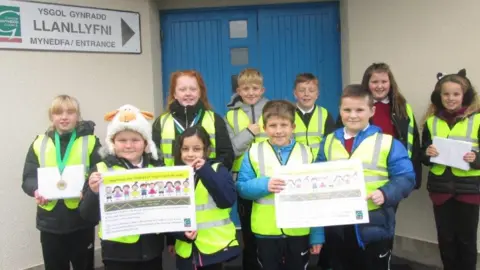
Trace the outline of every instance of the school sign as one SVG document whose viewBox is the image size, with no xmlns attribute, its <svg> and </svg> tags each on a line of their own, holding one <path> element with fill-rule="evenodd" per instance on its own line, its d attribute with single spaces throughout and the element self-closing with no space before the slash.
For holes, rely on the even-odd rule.
<svg viewBox="0 0 480 270">
<path fill-rule="evenodd" d="M 136 12 L 92 8 L 44 3 L 0 0 L 0 49 L 40 50 L 57 51 L 97 52 L 112 53 L 141 53 L 141 40 L 140 15 Z"/>
</svg>

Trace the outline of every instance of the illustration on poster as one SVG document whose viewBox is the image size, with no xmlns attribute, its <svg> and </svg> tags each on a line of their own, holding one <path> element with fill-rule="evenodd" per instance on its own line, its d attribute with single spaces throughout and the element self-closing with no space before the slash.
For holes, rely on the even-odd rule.
<svg viewBox="0 0 480 270">
<path fill-rule="evenodd" d="M 298 177 L 294 179 L 290 178 L 286 180 L 286 185 L 288 190 L 297 189 L 306 190 L 341 187 L 341 186 L 348 185 L 355 182 L 358 180 L 358 176 L 356 172 L 352 174 L 333 175 L 325 176 L 326 175 L 318 176 L 310 176 Z"/>
</svg>

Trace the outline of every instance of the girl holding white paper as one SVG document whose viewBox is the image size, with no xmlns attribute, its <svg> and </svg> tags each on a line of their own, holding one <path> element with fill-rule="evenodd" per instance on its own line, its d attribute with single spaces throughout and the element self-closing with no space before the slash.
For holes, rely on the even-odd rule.
<svg viewBox="0 0 480 270">
<path fill-rule="evenodd" d="M 39 190 L 39 181 L 53 181 L 52 188 L 65 189 L 70 185 L 68 179 L 61 179 L 65 168 L 72 166 L 84 165 L 86 169 L 100 161 L 100 156 L 96 153 L 101 144 L 94 135 L 94 123 L 90 121 L 80 121 L 80 110 L 78 101 L 73 97 L 65 95 L 60 95 L 54 99 L 49 109 L 49 118 L 52 124 L 46 133 L 37 136 L 28 151 L 24 167 L 22 188 L 27 195 L 34 197 L 38 206 L 37 211 L 36 225 L 39 230 L 44 262 L 46 270 L 55 270 L 70 269 L 70 262 L 75 270 L 94 270 L 94 230 L 95 224 L 84 220 L 79 216 L 78 207 L 82 191 L 78 190 L 78 198 L 74 198 L 54 200 L 47 200 Z M 41 170 L 49 170 L 56 167 L 59 171 L 57 179 L 39 179 Z"/>
<path fill-rule="evenodd" d="M 431 95 L 431 104 L 426 114 L 423 132 L 422 152 L 424 153 L 423 163 L 430 168 L 427 186 L 432 201 L 437 230 L 437 234 L 442 261 L 445 270 L 452 270 L 456 269 L 469 270 L 476 270 L 477 250 L 477 231 L 479 216 L 480 194 L 480 161 L 479 154 L 480 124 L 480 104 L 477 94 L 466 75 L 466 70 L 462 69 L 456 74 L 445 75 L 438 73 L 435 88 Z M 432 143 L 433 137 L 445 138 L 472 143 L 472 151 L 464 153 L 463 160 L 470 165 L 469 171 L 434 163 L 429 158 L 436 157 L 440 154 L 438 148 Z"/>
</svg>

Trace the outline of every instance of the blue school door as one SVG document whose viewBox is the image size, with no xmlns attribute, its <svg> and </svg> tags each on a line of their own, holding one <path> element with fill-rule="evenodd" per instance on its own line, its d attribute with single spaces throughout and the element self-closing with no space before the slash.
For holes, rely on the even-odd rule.
<svg viewBox="0 0 480 270">
<path fill-rule="evenodd" d="M 318 104 L 324 106 L 336 117 L 341 88 L 339 13 L 338 2 L 319 3 L 206 9 L 162 11 L 160 15 L 161 20 L 162 60 L 162 74 L 165 99 L 168 94 L 170 74 L 178 70 L 194 69 L 200 72 L 206 84 L 209 101 L 217 114 L 224 115 L 227 110 L 226 106 L 236 88 L 236 76 L 243 68 L 250 67 L 259 69 L 264 74 L 265 96 L 270 99 L 286 99 L 294 102 L 293 83 L 297 73 L 310 72 L 317 76 L 320 82 L 320 97 Z M 239 225 L 235 207 L 232 211 L 232 219 Z"/>
</svg>

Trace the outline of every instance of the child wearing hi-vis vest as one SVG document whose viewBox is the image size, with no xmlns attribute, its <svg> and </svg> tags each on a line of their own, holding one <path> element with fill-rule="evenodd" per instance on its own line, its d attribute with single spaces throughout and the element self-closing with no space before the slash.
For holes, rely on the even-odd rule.
<svg viewBox="0 0 480 270">
<path fill-rule="evenodd" d="M 427 112 L 422 137 L 422 149 L 424 154 L 423 161 L 425 165 L 430 167 L 428 178 L 427 187 L 433 207 L 440 253 L 443 264 L 445 270 L 451 270 L 455 269 L 468 270 L 476 269 L 477 257 L 477 232 L 479 217 L 480 193 L 480 161 L 479 152 L 480 130 L 480 105 L 478 96 L 466 75 L 466 71 L 463 69 L 456 74 L 445 75 L 438 72 L 435 88 L 431 95 L 431 104 Z M 463 154 L 463 161 L 468 163 L 470 169 L 464 170 L 431 162 L 431 158 L 442 154 L 432 141 L 434 137 L 444 138 L 471 143 L 473 149 Z"/>
<path fill-rule="evenodd" d="M 240 72 L 237 78 L 237 84 L 236 92 L 227 106 L 229 110 L 225 117 L 226 122 L 233 148 L 236 157 L 233 164 L 232 171 L 235 181 L 237 176 L 245 153 L 253 142 L 263 141 L 267 139 L 263 130 L 262 109 L 268 100 L 263 95 L 265 91 L 262 74 L 258 70 L 251 68 L 246 68 Z M 255 243 L 255 238 L 251 230 L 250 223 L 252 207 L 252 201 L 239 197 L 237 202 L 238 206 L 238 211 L 241 227 L 243 241 L 242 264 L 242 268 L 246 270 L 255 270 L 259 268 L 257 260 L 257 247 Z"/>
<path fill-rule="evenodd" d="M 262 269 L 271 270 L 285 269 L 290 270 L 306 269 L 309 259 L 309 252 L 318 255 L 324 241 L 323 227 L 316 228 L 281 229 L 276 226 L 274 199 L 274 194 L 282 191 L 286 185 L 285 181 L 274 177 L 275 169 L 282 165 L 289 166 L 312 163 L 313 159 L 312 152 L 308 146 L 298 143 L 292 137 L 295 127 L 294 121 L 295 117 L 295 106 L 287 101 L 280 100 L 267 102 L 263 109 L 262 114 L 264 121 L 264 128 L 269 140 L 253 144 L 245 155 L 241 166 L 237 183 L 237 188 L 240 196 L 249 200 L 253 200 L 253 205 L 251 219 L 251 228 L 256 237 L 258 261 Z"/>
<path fill-rule="evenodd" d="M 57 167 L 61 176 L 66 167 L 84 164 L 86 172 L 101 159 L 97 152 L 100 147 L 100 143 L 94 135 L 94 123 L 90 121 L 81 121 L 79 102 L 75 98 L 67 95 L 60 95 L 53 100 L 49 110 L 49 116 L 52 126 L 43 134 L 38 135 L 30 147 L 27 155 L 23 172 L 23 179 L 22 188 L 27 195 L 34 197 L 38 206 L 37 211 L 36 225 L 39 230 L 45 268 L 47 270 L 59 270 L 70 269 L 71 264 L 74 270 L 94 270 L 94 229 L 96 224 L 82 219 L 78 210 L 81 194 L 79 193 L 79 198 L 75 198 L 60 200 L 46 200 L 38 190 L 38 177 L 37 170 L 50 167 Z M 56 182 L 57 188 L 65 188 L 66 182 L 61 179 L 46 179 Z"/>
<path fill-rule="evenodd" d="M 220 163 L 207 159 L 212 146 L 207 131 L 202 126 L 198 125 L 186 129 L 180 136 L 174 152 L 174 159 L 175 165 L 184 165 L 193 166 L 195 173 L 194 182 L 197 230 L 183 233 L 172 233 L 175 238 L 176 265 L 178 270 L 222 270 L 224 262 L 228 261 L 238 256 L 241 251 L 236 235 L 236 228 L 230 217 L 230 211 L 237 198 L 235 186 L 231 175 L 228 169 Z"/>
<path fill-rule="evenodd" d="M 99 186 L 102 180 L 101 173 L 113 170 L 125 170 L 163 166 L 163 161 L 159 160 L 155 144 L 151 138 L 152 127 L 147 120 L 153 119 L 152 113 L 141 111 L 132 105 L 125 105 L 105 115 L 105 120 L 110 121 L 107 128 L 107 133 L 104 146 L 100 149 L 103 159 L 92 171 L 84 188 L 84 195 L 79 208 L 81 216 L 85 219 L 95 223 L 100 221 L 99 192 Z M 155 270 L 162 269 L 162 253 L 164 245 L 164 234 L 155 234 L 133 235 L 106 240 L 102 239 L 100 223 L 99 234 L 101 241 L 103 262 L 106 270 Z M 106 190 L 112 187 L 106 186 Z"/>
<path fill-rule="evenodd" d="M 369 120 L 375 112 L 374 100 L 370 91 L 360 85 L 349 85 L 344 90 L 341 98 L 340 115 L 344 128 L 340 128 L 327 136 L 322 142 L 316 162 L 330 161 L 354 158 L 362 161 L 366 187 L 370 222 L 366 224 L 339 226 L 329 227 L 330 231 L 327 237 L 328 244 L 331 249 L 331 261 L 333 269 L 352 270 L 390 270 L 391 250 L 391 242 L 394 236 L 395 226 L 395 208 L 401 200 L 408 196 L 415 186 L 415 173 L 407 151 L 401 142 L 386 134 L 381 133 L 381 128 L 369 124 Z"/>
</svg>

